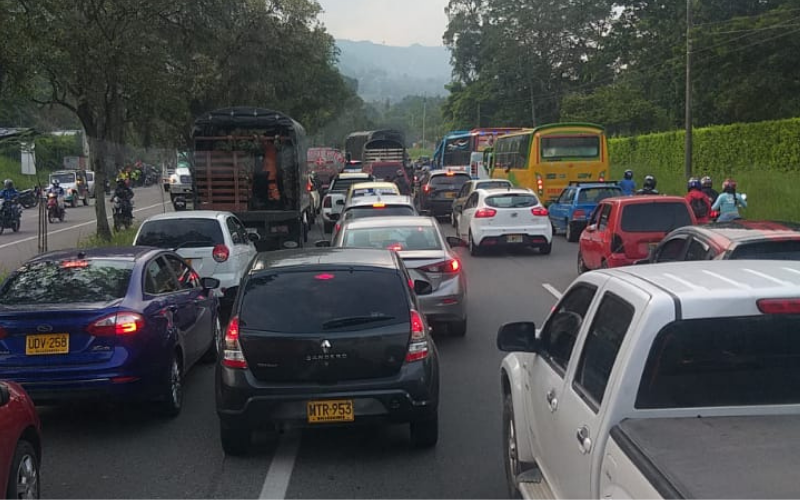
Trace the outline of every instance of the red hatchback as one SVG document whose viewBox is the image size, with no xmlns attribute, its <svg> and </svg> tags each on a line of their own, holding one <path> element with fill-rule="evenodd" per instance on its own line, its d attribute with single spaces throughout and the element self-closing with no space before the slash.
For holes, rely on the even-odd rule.
<svg viewBox="0 0 800 500">
<path fill-rule="evenodd" d="M 10 382 L 0 382 L 0 489 L 0 496 L 5 492 L 5 498 L 40 498 L 39 466 L 41 457 L 41 435 L 40 422 L 33 404 L 25 391 L 17 384 Z"/>
<path fill-rule="evenodd" d="M 597 206 L 580 238 L 580 247 L 578 255 L 578 269 L 579 273 L 594 269 L 619 267 L 633 264 L 640 260 L 648 258 L 651 250 L 672 230 L 685 226 L 697 224 L 689 204 L 683 197 L 673 196 L 631 196 L 605 199 Z"/>
</svg>

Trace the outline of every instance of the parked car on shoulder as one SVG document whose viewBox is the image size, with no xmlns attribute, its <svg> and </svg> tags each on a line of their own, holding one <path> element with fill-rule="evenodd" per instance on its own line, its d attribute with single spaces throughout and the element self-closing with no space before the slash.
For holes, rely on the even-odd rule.
<svg viewBox="0 0 800 500">
<path fill-rule="evenodd" d="M 466 172 L 454 171 L 439 171 L 430 171 L 423 180 L 418 197 L 419 210 L 434 217 L 449 216 L 453 208 L 453 201 L 457 199 L 459 193 L 464 185 L 472 179 L 470 174 Z"/>
<path fill-rule="evenodd" d="M 566 187 L 557 200 L 548 206 L 550 220 L 556 233 L 563 231 L 568 242 L 578 242 L 581 233 L 586 226 L 589 218 L 599 203 L 604 199 L 622 196 L 622 190 L 616 182 L 603 182 L 579 183 L 575 182 Z"/>
<path fill-rule="evenodd" d="M 463 206 L 469 197 L 475 190 L 480 189 L 490 190 L 492 189 L 513 188 L 513 184 L 509 181 L 505 179 L 486 179 L 482 180 L 471 180 L 465 184 L 463 186 L 453 201 L 451 214 L 451 225 L 457 228 L 457 220 L 463 210 Z"/>
<path fill-rule="evenodd" d="M 84 399 L 149 401 L 165 415 L 176 416 L 182 409 L 184 376 L 202 357 L 215 359 L 221 327 L 217 312 L 218 302 L 212 291 L 220 285 L 215 278 L 202 278 L 176 253 L 148 247 L 122 248 L 74 249 L 43 254 L 30 260 L 7 278 L 0 288 L 0 378 L 18 382 L 38 404 L 72 402 Z"/>
<path fill-rule="evenodd" d="M 224 351 L 216 370 L 216 403 L 222 447 L 226 454 L 237 455 L 247 453 L 254 429 L 293 426 L 323 428 L 334 425 L 380 423 L 410 424 L 411 443 L 416 447 L 433 447 L 438 441 L 439 357 L 416 295 L 431 294 L 433 284 L 418 273 L 407 270 L 396 251 L 337 248 L 262 253 L 253 261 L 238 291 L 234 313 L 224 337 Z"/>
<path fill-rule="evenodd" d="M 696 220 L 692 210 L 685 197 L 646 195 L 640 196 L 609 198 L 601 201 L 591 216 L 580 238 L 577 267 L 579 273 L 594 269 L 620 267 L 634 264 L 638 261 L 646 258 L 668 233 L 675 229 L 696 224 Z"/>
<path fill-rule="evenodd" d="M 12 499 L 39 499 L 41 491 L 40 469 L 42 458 L 41 424 L 33 403 L 23 388 L 18 384 L 7 381 L 0 381 L 0 497 Z"/>
<path fill-rule="evenodd" d="M 534 193 L 527 189 L 513 188 L 515 189 L 476 190 L 469 196 L 457 221 L 456 234 L 468 245 L 471 255 L 478 256 L 484 251 L 491 248 L 526 247 L 537 248 L 541 254 L 550 254 L 552 247 L 552 228 L 548 218 L 548 212 Z"/>
<path fill-rule="evenodd" d="M 800 484 L 795 478 L 799 453 L 792 437 L 800 434 L 800 385 L 786 382 L 800 379 L 800 261 L 735 261 L 689 262 L 599 270 L 577 277 L 538 330 L 533 322 L 507 324 L 498 331 L 497 347 L 508 354 L 502 362 L 499 375 L 503 401 L 503 441 L 508 497 L 605 499 L 612 498 L 800 498 Z"/>
<path fill-rule="evenodd" d="M 334 177 L 328 190 L 323 197 L 321 211 L 323 223 L 323 230 L 326 234 L 332 231 L 335 223 L 339 220 L 350 187 L 354 184 L 366 182 L 371 182 L 374 180 L 371 174 L 360 172 L 352 172 L 350 173 L 341 173 Z"/>
<path fill-rule="evenodd" d="M 400 216 L 362 219 L 345 221 L 333 241 L 332 246 L 339 248 L 359 248 L 390 249 L 396 251 L 403 260 L 407 268 L 416 270 L 423 274 L 433 286 L 433 292 L 420 298 L 420 305 L 429 322 L 435 325 L 446 325 L 449 334 L 456 336 L 464 336 L 467 331 L 467 309 L 466 296 L 467 284 L 460 261 L 457 256 L 451 249 L 438 224 L 434 218 L 417 216 Z"/>
</svg>

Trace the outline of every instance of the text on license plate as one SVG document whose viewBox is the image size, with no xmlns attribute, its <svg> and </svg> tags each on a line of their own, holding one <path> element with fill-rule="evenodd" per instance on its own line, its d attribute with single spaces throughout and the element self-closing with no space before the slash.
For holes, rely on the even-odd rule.
<svg viewBox="0 0 800 500">
<path fill-rule="evenodd" d="M 456 193 L 454 192 L 448 192 L 444 193 L 444 195 L 445 198 L 452 199 L 456 198 Z"/>
<path fill-rule="evenodd" d="M 307 404 L 307 417 L 309 423 L 354 422 L 354 409 L 352 400 L 327 400 L 325 401 L 309 401 Z"/>
<path fill-rule="evenodd" d="M 505 240 L 509 243 L 521 243 L 525 240 L 524 239 L 522 235 L 507 235 Z"/>
<path fill-rule="evenodd" d="M 26 338 L 26 355 L 42 355 L 65 354 L 69 353 L 69 334 L 49 334 L 45 335 L 28 335 Z"/>
</svg>

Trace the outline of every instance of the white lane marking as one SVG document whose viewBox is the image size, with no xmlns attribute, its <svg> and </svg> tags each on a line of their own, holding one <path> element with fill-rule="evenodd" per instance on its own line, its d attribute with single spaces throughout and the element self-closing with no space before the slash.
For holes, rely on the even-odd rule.
<svg viewBox="0 0 800 500">
<path fill-rule="evenodd" d="M 556 288 L 549 284 L 546 283 L 541 285 L 545 288 L 545 289 L 559 300 L 562 298 L 563 294 L 558 290 Z"/>
<path fill-rule="evenodd" d="M 77 228 L 88 226 L 97 223 L 97 220 L 92 220 L 53 231 L 48 231 L 48 236 L 68 231 L 71 231 Z M 31 241 L 38 240 L 38 236 L 34 236 L 0 245 L 0 249 L 6 248 Z M 167 202 L 163 202 L 134 210 L 134 213 L 164 206 Z M 108 220 L 112 220 L 113 216 L 114 215 L 107 217 Z"/>
<path fill-rule="evenodd" d="M 260 494 L 259 499 L 274 499 L 283 500 L 286 495 L 294 466 L 300 442 L 300 434 L 296 432 L 291 434 L 286 434 L 280 437 L 278 444 L 268 471 Z"/>
</svg>

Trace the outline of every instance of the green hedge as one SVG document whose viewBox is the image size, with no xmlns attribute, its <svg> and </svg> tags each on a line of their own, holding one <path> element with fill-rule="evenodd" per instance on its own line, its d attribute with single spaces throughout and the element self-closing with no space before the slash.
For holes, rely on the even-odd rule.
<svg viewBox="0 0 800 500">
<path fill-rule="evenodd" d="M 747 193 L 750 206 L 743 215 L 748 218 L 792 220 L 800 219 L 800 201 L 796 188 L 800 182 L 800 118 L 786 120 L 701 128 L 694 131 L 693 175 L 700 177 L 710 174 L 718 191 L 725 177 L 732 177 L 737 180 L 740 192 Z M 659 191 L 671 194 L 682 194 L 686 192 L 686 181 L 684 175 L 684 131 L 671 132 L 609 140 L 613 178 L 620 178 L 627 168 L 634 170 L 637 184 L 641 185 L 644 176 L 650 174 L 657 177 Z"/>
<path fill-rule="evenodd" d="M 83 154 L 81 135 L 71 136 L 62 136 L 40 135 L 35 138 L 36 150 L 36 161 L 38 177 L 43 184 L 47 184 L 47 179 L 50 172 L 63 168 L 63 157 L 68 156 L 79 156 Z M 7 141 L 0 144 L 0 181 L 8 178 L 12 179 L 19 188 L 28 188 L 35 184 L 36 178 L 32 176 L 25 176 L 21 174 L 21 156 L 19 143 L 15 141 Z"/>
</svg>

